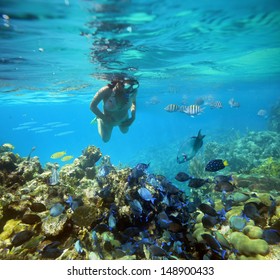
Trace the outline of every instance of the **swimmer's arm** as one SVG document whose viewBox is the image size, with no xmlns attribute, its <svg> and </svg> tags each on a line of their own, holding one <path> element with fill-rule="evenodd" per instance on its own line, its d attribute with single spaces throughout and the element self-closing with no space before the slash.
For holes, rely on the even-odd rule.
<svg viewBox="0 0 280 280">
<path fill-rule="evenodd" d="M 131 108 L 130 106 L 131 114 L 131 118 L 134 120 L 136 116 L 136 93 L 133 98 Z"/>
<path fill-rule="evenodd" d="M 98 105 L 105 97 L 108 93 L 108 89 L 110 89 L 106 86 L 105 86 L 98 91 L 93 98 L 93 99 L 90 105 L 90 109 L 98 118 L 103 119 L 104 119 L 105 116 L 104 115 L 100 110 L 98 107 Z"/>
</svg>

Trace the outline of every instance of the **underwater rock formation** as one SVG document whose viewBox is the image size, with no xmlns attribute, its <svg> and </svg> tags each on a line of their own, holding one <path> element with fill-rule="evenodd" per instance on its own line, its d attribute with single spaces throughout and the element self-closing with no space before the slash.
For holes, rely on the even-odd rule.
<svg viewBox="0 0 280 280">
<path fill-rule="evenodd" d="M 3 148 L 0 154 L 2 180 L 0 184 L 0 259 L 165 259 L 280 259 L 276 249 L 280 232 L 280 200 L 279 185 L 275 185 L 275 189 L 265 189 L 253 187 L 256 182 L 252 176 L 244 178 L 242 174 L 234 176 L 234 189 L 229 192 L 215 191 L 215 181 L 208 180 L 205 185 L 193 190 L 188 194 L 179 188 L 163 175 L 149 172 L 150 165 L 142 162 L 131 168 L 119 168 L 112 166 L 108 156 L 103 157 L 99 149 L 90 145 L 72 164 L 68 164 L 60 168 L 53 164 L 47 164 L 45 168 L 41 167 L 38 158 L 22 158 L 11 151 Z M 53 168 L 57 168 L 59 179 L 56 184 L 49 184 Z"/>
</svg>

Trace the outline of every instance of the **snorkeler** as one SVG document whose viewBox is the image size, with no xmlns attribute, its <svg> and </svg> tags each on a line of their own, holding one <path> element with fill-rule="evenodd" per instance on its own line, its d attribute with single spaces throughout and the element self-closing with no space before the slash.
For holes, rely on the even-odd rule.
<svg viewBox="0 0 280 280">
<path fill-rule="evenodd" d="M 98 128 L 98 132 L 104 142 L 108 142 L 110 140 L 112 131 L 114 126 L 119 126 L 122 133 L 128 132 L 129 127 L 135 119 L 136 115 L 136 101 L 137 89 L 139 85 L 138 81 L 133 79 L 124 79 L 122 80 L 115 80 L 110 83 L 99 90 L 95 95 L 90 105 L 91 111 L 96 115 L 97 119 Z M 103 111 L 102 113 L 98 107 L 98 104 L 103 100 Z M 131 113 L 129 117 L 129 115 L 129 109 Z"/>
</svg>

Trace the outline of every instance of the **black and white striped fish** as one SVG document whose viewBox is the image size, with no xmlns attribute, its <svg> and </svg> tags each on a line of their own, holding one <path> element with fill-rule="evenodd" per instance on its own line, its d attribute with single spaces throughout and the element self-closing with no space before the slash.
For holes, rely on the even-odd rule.
<svg viewBox="0 0 280 280">
<path fill-rule="evenodd" d="M 219 109 L 223 108 L 222 102 L 220 101 L 214 101 L 209 104 L 211 109 L 215 109 L 213 108 Z"/>
<path fill-rule="evenodd" d="M 205 108 L 203 108 L 198 105 L 191 105 L 187 106 L 182 106 L 180 107 L 180 111 L 189 115 L 192 117 L 195 117 L 193 116 L 198 115 L 202 113 L 204 109 Z"/>
<path fill-rule="evenodd" d="M 164 108 L 165 111 L 170 112 L 177 112 L 178 111 L 180 107 L 176 104 L 170 104 Z"/>
</svg>

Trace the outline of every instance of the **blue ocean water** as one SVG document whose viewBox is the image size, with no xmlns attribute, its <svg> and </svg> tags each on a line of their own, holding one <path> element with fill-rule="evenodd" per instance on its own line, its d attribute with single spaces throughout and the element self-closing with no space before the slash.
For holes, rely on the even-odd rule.
<svg viewBox="0 0 280 280">
<path fill-rule="evenodd" d="M 280 2 L 276 0 L 217 1 L 145 0 L 96 1 L 76 0 L 1 0 L 0 5 L 0 132 L 0 144 L 9 142 L 15 146 L 15 152 L 23 157 L 28 155 L 32 147 L 37 147 L 31 156 L 38 156 L 43 164 L 56 161 L 49 158 L 54 152 L 65 151 L 74 158 L 80 156 L 83 149 L 90 145 L 98 146 L 104 155 L 110 155 L 113 164 L 134 166 L 137 162 L 150 162 L 150 168 L 166 175 L 171 167 L 163 165 L 166 160 L 176 163 L 177 150 L 183 140 L 196 134 L 200 128 L 206 136 L 205 141 L 225 141 L 234 133 L 245 134 L 249 131 L 267 130 L 267 118 L 257 114 L 261 108 L 268 112 L 279 101 L 280 75 Z M 110 142 L 104 144 L 98 135 L 96 124 L 89 124 L 94 117 L 89 107 L 93 95 L 112 78 L 119 75 L 128 75 L 136 78 L 140 84 L 137 100 L 137 117 L 127 134 L 122 134 L 118 128 L 114 129 Z M 168 104 L 193 105 L 197 99 L 206 96 L 223 103 L 223 109 L 211 109 L 206 104 L 203 114 L 193 117 L 180 113 L 168 113 L 164 109 Z M 231 108 L 228 103 L 232 97 L 241 104 L 239 108 Z M 161 171 L 155 167 L 161 162 Z"/>
</svg>

